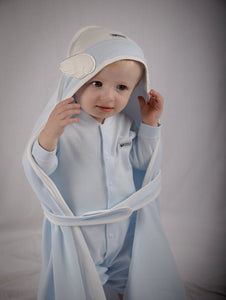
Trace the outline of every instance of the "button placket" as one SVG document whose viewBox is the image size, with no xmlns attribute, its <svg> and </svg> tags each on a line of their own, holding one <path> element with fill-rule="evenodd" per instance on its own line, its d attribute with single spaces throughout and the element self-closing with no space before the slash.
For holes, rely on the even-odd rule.
<svg viewBox="0 0 226 300">
<path fill-rule="evenodd" d="M 111 142 L 109 138 L 109 133 L 107 129 L 103 126 L 101 126 L 102 139 L 103 151 L 104 165 L 105 169 L 106 183 L 107 194 L 108 196 L 107 203 L 108 209 L 111 205 L 111 198 L 113 191 L 113 185 L 111 177 L 112 177 L 112 172 L 114 164 L 113 158 L 111 154 Z"/>
<path fill-rule="evenodd" d="M 113 197 L 114 193 L 114 186 L 112 181 L 112 177 L 114 166 L 114 158 L 112 154 L 112 145 L 111 134 L 109 134 L 109 130 L 108 126 L 101 126 L 102 144 L 103 156 L 105 172 L 106 179 L 107 199 L 107 206 L 109 209 L 114 201 Z M 116 239 L 115 228 L 113 224 L 107 224 L 105 228 L 106 230 L 106 240 L 107 248 L 106 255 L 109 256 L 116 251 L 115 246 L 116 248 Z"/>
</svg>

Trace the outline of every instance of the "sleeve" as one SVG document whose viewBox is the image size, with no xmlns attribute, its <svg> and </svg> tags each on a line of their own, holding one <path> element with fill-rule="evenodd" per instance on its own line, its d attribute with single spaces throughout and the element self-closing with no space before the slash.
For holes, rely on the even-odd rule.
<svg viewBox="0 0 226 300">
<path fill-rule="evenodd" d="M 56 148 L 54 151 L 50 152 L 47 151 L 41 147 L 37 139 L 34 143 L 33 146 L 32 151 L 32 155 L 39 166 L 47 175 L 51 175 L 56 169 L 58 165 L 58 159 L 56 154 L 57 150 Z"/>
<path fill-rule="evenodd" d="M 133 141 L 133 144 L 131 152 L 130 157 L 131 162 L 134 167 L 141 170 L 145 170 L 151 158 L 158 141 L 160 137 L 161 128 L 161 124 L 157 127 L 153 127 L 143 123 L 142 122 L 138 131 L 137 135 Z"/>
</svg>

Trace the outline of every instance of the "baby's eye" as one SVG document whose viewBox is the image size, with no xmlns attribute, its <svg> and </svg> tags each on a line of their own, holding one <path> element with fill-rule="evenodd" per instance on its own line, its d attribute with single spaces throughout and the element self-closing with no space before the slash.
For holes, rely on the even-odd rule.
<svg viewBox="0 0 226 300">
<path fill-rule="evenodd" d="M 101 87 L 102 86 L 102 82 L 98 81 L 93 81 L 91 84 L 96 87 Z"/>
<path fill-rule="evenodd" d="M 117 88 L 122 91 L 126 90 L 128 88 L 124 85 L 118 85 Z"/>
</svg>

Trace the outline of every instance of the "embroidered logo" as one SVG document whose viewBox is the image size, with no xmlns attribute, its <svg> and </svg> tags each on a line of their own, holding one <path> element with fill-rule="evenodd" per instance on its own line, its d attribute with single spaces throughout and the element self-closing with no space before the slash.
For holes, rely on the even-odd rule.
<svg viewBox="0 0 226 300">
<path fill-rule="evenodd" d="M 120 148 L 127 147 L 128 147 L 132 145 L 132 141 L 127 141 L 129 142 L 124 142 L 119 144 Z"/>
</svg>

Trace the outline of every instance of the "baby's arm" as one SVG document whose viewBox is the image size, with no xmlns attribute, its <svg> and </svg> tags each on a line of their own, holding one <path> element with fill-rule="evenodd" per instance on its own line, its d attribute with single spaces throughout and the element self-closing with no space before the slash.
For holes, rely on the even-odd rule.
<svg viewBox="0 0 226 300">
<path fill-rule="evenodd" d="M 57 145 L 58 139 L 63 133 L 67 125 L 78 122 L 80 120 L 77 118 L 70 118 L 74 115 L 80 113 L 80 104 L 76 103 L 71 103 L 73 100 L 73 98 L 69 98 L 57 104 L 50 115 L 44 128 L 41 132 L 39 136 L 39 143 L 42 148 L 50 152 L 55 150 Z"/>
<path fill-rule="evenodd" d="M 56 154 L 56 148 L 58 140 L 60 136 L 64 131 L 67 125 L 78 122 L 80 120 L 77 118 L 70 118 L 74 115 L 80 113 L 80 105 L 76 103 L 71 104 L 74 98 L 68 98 L 55 106 L 55 107 L 50 115 L 44 128 L 41 132 L 38 139 L 35 142 L 32 149 L 32 154 L 34 158 L 37 163 L 47 175 L 49 175 L 54 172 L 58 164 L 58 160 Z"/>
<path fill-rule="evenodd" d="M 162 114 L 163 108 L 164 99 L 162 95 L 154 90 L 151 90 L 149 94 L 151 95 L 150 101 L 146 104 L 143 97 L 138 97 L 140 104 L 141 113 L 142 117 L 142 122 L 139 129 L 138 134 L 136 138 L 133 143 L 133 148 L 131 154 L 131 161 L 134 167 L 141 169 L 145 169 L 150 160 L 154 150 L 160 137 L 160 127 L 158 122 Z"/>
<path fill-rule="evenodd" d="M 47 175 L 51 175 L 56 169 L 58 165 L 58 159 L 56 154 L 57 150 L 56 148 L 54 151 L 49 152 L 42 148 L 39 144 L 38 140 L 37 138 L 33 145 L 32 150 L 32 155 L 36 162 L 39 166 Z"/>
<path fill-rule="evenodd" d="M 132 165 L 136 168 L 141 170 L 145 170 L 145 169 L 148 165 L 152 156 L 154 150 L 160 137 L 161 126 L 156 127 L 141 123 L 138 133 L 136 137 L 133 141 L 133 145 L 130 157 Z"/>
</svg>

